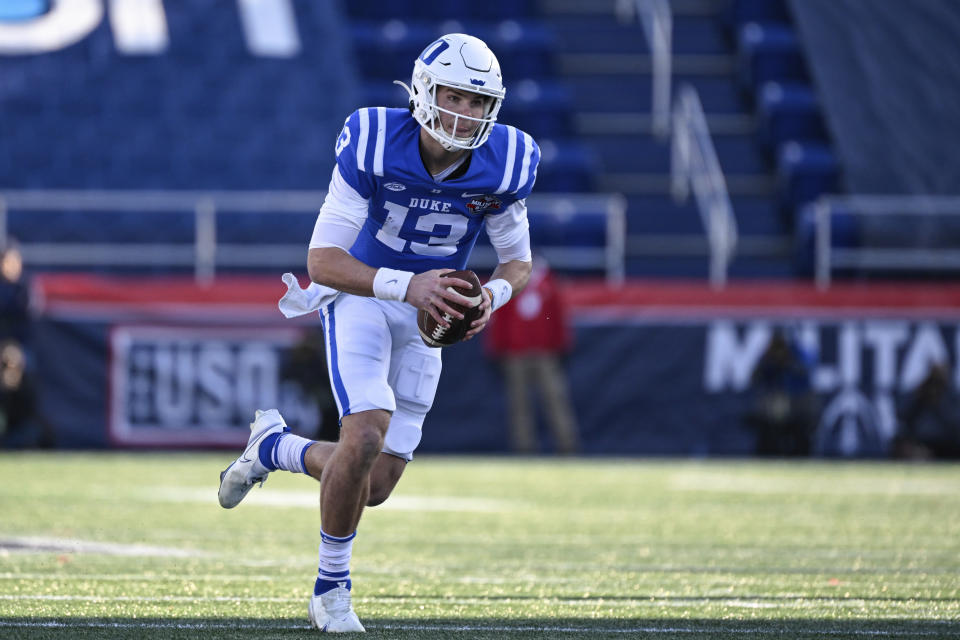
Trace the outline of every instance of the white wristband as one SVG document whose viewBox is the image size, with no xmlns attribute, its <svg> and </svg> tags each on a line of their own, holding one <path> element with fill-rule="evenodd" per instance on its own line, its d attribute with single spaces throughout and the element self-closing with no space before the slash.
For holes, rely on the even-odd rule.
<svg viewBox="0 0 960 640">
<path fill-rule="evenodd" d="M 497 279 L 486 282 L 483 286 L 492 294 L 491 307 L 491 311 L 495 311 L 504 305 L 511 299 L 513 291 L 512 285 L 507 281 L 503 279 Z"/>
<path fill-rule="evenodd" d="M 379 268 L 376 273 L 373 284 L 373 291 L 376 298 L 384 300 L 404 301 L 409 283 L 414 274 L 408 271 L 397 270 L 386 268 Z"/>
</svg>

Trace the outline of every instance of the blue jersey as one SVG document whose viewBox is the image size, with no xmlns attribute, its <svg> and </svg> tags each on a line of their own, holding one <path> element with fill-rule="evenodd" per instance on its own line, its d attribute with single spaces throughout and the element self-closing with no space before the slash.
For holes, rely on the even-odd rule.
<svg viewBox="0 0 960 640">
<path fill-rule="evenodd" d="M 378 107 L 359 109 L 347 119 L 336 145 L 338 171 L 347 183 L 369 202 L 367 219 L 349 253 L 373 268 L 388 267 L 417 273 L 438 268 L 464 269 L 486 216 L 502 214 L 512 204 L 527 197 L 534 185 L 541 152 L 531 136 L 511 126 L 495 123 L 487 142 L 472 152 L 466 172 L 456 178 L 437 182 L 428 172 L 421 159 L 419 148 L 420 125 L 406 109 Z"/>
</svg>

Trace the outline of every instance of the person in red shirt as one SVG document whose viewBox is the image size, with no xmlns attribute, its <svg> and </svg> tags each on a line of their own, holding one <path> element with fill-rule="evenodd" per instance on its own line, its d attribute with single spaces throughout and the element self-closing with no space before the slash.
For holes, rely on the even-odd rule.
<svg viewBox="0 0 960 640">
<path fill-rule="evenodd" d="M 490 356 L 501 363 L 507 388 L 511 444 L 514 451 L 521 453 L 533 453 L 538 450 L 535 413 L 530 399 L 535 385 L 559 454 L 574 454 L 579 448 L 578 427 L 560 357 L 570 350 L 572 339 L 564 300 L 547 262 L 542 256 L 536 255 L 527 287 L 494 315 L 487 329 L 487 346 Z"/>
</svg>

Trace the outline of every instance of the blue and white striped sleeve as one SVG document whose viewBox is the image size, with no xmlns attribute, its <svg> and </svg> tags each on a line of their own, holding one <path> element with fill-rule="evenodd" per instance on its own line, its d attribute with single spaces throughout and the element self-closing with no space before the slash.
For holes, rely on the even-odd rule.
<svg viewBox="0 0 960 640">
<path fill-rule="evenodd" d="M 533 188 L 540 159 L 540 149 L 536 143 L 530 135 L 511 126 L 507 126 L 507 146 L 506 159 L 501 182 L 495 193 L 499 194 L 508 193 L 515 196 L 518 201 L 524 199 L 529 195 Z"/>
<path fill-rule="evenodd" d="M 346 121 L 336 144 L 337 167 L 342 177 L 357 193 L 366 198 L 372 197 L 375 186 L 374 176 L 383 176 L 384 152 L 386 137 L 386 109 L 381 107 L 359 109 L 349 116 Z"/>
</svg>

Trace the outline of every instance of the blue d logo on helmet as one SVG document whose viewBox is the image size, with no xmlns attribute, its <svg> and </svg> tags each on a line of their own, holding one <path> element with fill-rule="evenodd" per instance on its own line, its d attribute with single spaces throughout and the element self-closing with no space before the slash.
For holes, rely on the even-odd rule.
<svg viewBox="0 0 960 640">
<path fill-rule="evenodd" d="M 440 39 L 428 46 L 422 53 L 419 60 L 423 60 L 424 64 L 429 65 L 434 61 L 439 54 L 448 49 L 450 45 L 446 40 Z"/>
<path fill-rule="evenodd" d="M 497 118 L 505 93 L 499 64 L 496 57 L 483 41 L 470 35 L 454 33 L 445 35 L 427 46 L 415 62 L 410 87 L 399 81 L 394 82 L 407 89 L 410 98 L 413 116 L 425 130 L 447 150 L 476 148 L 485 143 Z M 446 86 L 491 98 L 482 118 L 474 118 L 454 113 L 442 108 L 437 103 L 436 94 L 438 86 Z M 458 137 L 439 126 L 439 118 L 441 111 L 456 118 L 475 121 L 478 125 L 472 136 L 464 138 Z"/>
</svg>

